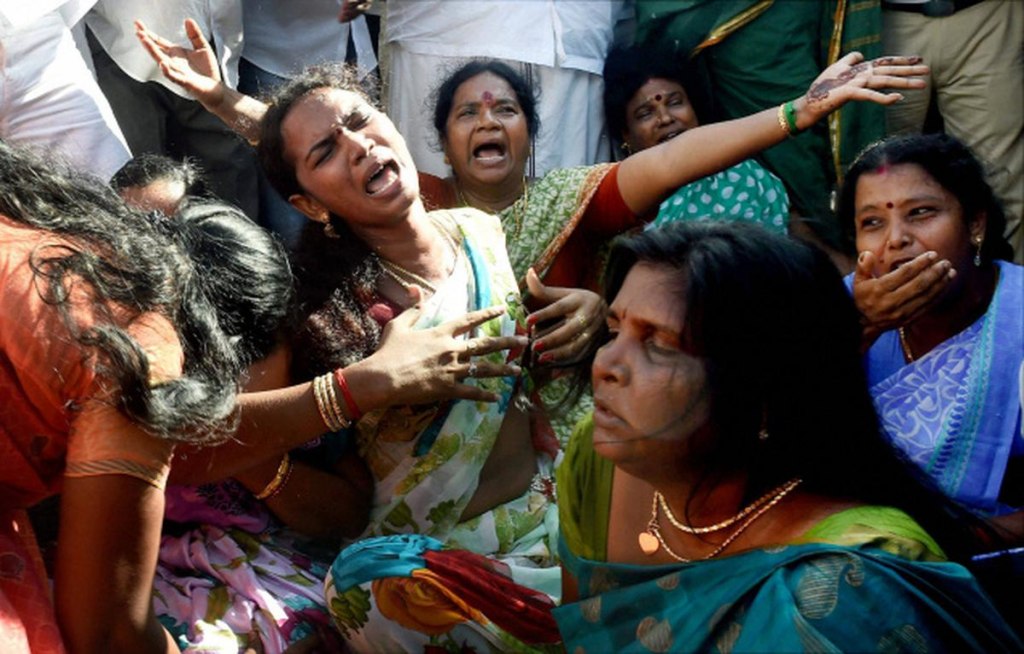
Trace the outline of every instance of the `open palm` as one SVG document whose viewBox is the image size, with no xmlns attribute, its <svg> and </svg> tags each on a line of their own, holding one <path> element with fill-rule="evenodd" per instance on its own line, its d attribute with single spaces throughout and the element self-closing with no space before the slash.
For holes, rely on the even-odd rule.
<svg viewBox="0 0 1024 654">
<path fill-rule="evenodd" d="M 144 47 L 159 65 L 162 73 L 166 78 L 182 87 L 205 105 L 218 105 L 223 98 L 223 88 L 219 69 L 215 53 L 203 35 L 197 23 L 192 19 L 186 19 L 185 24 L 186 33 L 191 43 L 191 48 L 177 45 L 151 31 L 140 21 L 136 22 L 137 36 Z"/>
</svg>

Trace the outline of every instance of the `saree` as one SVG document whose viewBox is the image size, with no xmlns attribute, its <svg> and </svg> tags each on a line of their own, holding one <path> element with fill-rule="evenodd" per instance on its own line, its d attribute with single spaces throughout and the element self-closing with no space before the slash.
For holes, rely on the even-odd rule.
<svg viewBox="0 0 1024 654">
<path fill-rule="evenodd" d="M 949 496 L 985 516 L 1003 515 L 1021 508 L 1004 505 L 998 500 L 1008 462 L 1021 437 L 1020 371 L 1024 361 L 1024 267 L 998 260 L 999 282 L 987 312 L 974 323 L 912 363 L 906 365 L 896 329 L 882 334 L 868 351 L 865 360 L 870 390 L 887 437 L 930 477 Z"/>
<path fill-rule="evenodd" d="M 525 288 L 525 274 L 531 266 L 542 276 L 579 225 L 602 181 L 616 164 L 598 164 L 598 165 L 552 170 L 530 185 L 528 191 L 521 199 L 497 214 L 506 233 L 508 258 L 520 287 Z"/>
<path fill-rule="evenodd" d="M 592 421 L 577 429 L 558 476 L 562 535 L 560 551 L 564 567 L 577 581 L 581 600 L 553 610 L 567 652 L 583 654 L 588 652 L 875 651 L 1009 651 L 1023 646 L 966 569 L 947 561 L 935 541 L 905 513 L 891 507 L 865 506 L 842 511 L 825 518 L 793 542 L 700 562 L 647 566 L 605 562 L 613 464 L 593 453 L 591 437 Z"/>
<path fill-rule="evenodd" d="M 170 486 L 167 491 L 164 532 L 160 544 L 158 564 L 154 581 L 154 608 L 158 618 L 183 651 L 234 654 L 251 649 L 268 654 L 280 654 L 289 646 L 316 633 L 323 647 L 331 651 L 340 649 L 340 639 L 333 627 L 320 589 L 335 551 L 285 528 L 245 487 L 233 480 L 198 486 Z"/>
<path fill-rule="evenodd" d="M 881 55 L 881 6 L 877 0 L 827 0 L 812 3 L 769 0 L 637 0 L 637 43 L 666 46 L 691 59 L 716 103 L 720 120 L 740 118 L 803 95 L 819 73 L 847 53 L 858 50 L 869 60 Z M 884 108 L 870 103 L 853 102 L 831 115 L 827 121 L 760 154 L 758 159 L 785 183 L 797 214 L 810 218 L 828 216 L 830 191 L 864 146 L 884 136 Z M 839 234 L 838 224 L 829 226 L 836 239 Z"/>
<path fill-rule="evenodd" d="M 537 438 L 546 431 L 533 429 L 538 474 L 528 490 L 519 497 L 466 521 L 459 519 L 478 487 L 480 474 L 497 439 L 502 423 L 518 389 L 516 378 L 466 379 L 500 396 L 499 402 L 487 403 L 459 400 L 427 406 L 390 408 L 369 413 L 355 425 L 358 450 L 369 466 L 377 484 L 369 524 L 360 539 L 398 535 L 425 535 L 448 547 L 496 559 L 506 568 L 512 581 L 555 598 L 560 591 L 560 571 L 555 560 L 557 527 L 552 471 L 560 450 L 554 438 Z M 472 209 L 430 212 L 438 227 L 453 235 L 461 250 L 453 273 L 425 303 L 417 328 L 428 328 L 472 310 L 504 303 L 507 313 L 479 327 L 477 335 L 498 336 L 521 332 L 525 313 L 520 303 L 517 282 L 504 249 L 504 236 L 497 218 Z M 391 619 L 386 591 L 368 581 L 352 586 L 350 570 L 360 562 L 348 549 L 334 562 L 326 582 L 326 598 L 333 619 L 352 651 L 413 651 L 429 646 L 473 647 L 503 651 L 516 641 L 491 621 L 469 621 L 444 631 L 416 629 Z M 496 362 L 504 360 L 504 353 L 494 353 L 481 358 Z"/>
<path fill-rule="evenodd" d="M 779 179 L 754 160 L 748 159 L 722 172 L 708 176 L 679 188 L 673 195 L 661 203 L 657 216 L 645 229 L 650 229 L 681 220 L 717 220 L 751 222 L 777 233 L 786 234 L 789 220 L 789 199 L 785 187 Z"/>
</svg>

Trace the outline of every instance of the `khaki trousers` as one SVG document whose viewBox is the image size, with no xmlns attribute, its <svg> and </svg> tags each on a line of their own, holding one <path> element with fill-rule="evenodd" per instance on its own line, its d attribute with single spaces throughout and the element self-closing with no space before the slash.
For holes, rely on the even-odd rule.
<svg viewBox="0 0 1024 654">
<path fill-rule="evenodd" d="M 1014 249 L 1016 263 L 1024 263 L 1024 228 L 1021 223 L 1024 206 L 1024 49 L 1024 3 L 1019 0 L 987 0 L 947 17 L 931 18 L 916 13 L 888 10 L 883 11 L 883 39 L 885 54 L 915 54 L 923 56 L 931 71 L 924 89 L 903 91 L 906 100 L 887 109 L 887 126 L 889 134 L 921 131 L 932 97 L 936 102 L 947 132 L 970 146 L 990 169 L 990 182 L 1005 205 L 1007 216 L 1007 237 Z"/>
</svg>

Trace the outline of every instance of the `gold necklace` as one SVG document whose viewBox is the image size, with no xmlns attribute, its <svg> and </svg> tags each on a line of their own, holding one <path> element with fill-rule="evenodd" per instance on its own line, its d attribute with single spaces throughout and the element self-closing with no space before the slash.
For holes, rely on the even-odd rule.
<svg viewBox="0 0 1024 654">
<path fill-rule="evenodd" d="M 525 173 L 523 179 L 523 190 L 519 197 L 512 205 L 515 230 L 511 237 L 513 239 L 517 239 L 522 229 L 523 215 L 529 202 L 529 187 Z M 468 201 L 463 192 L 461 186 L 456 182 L 456 189 L 459 201 L 463 207 L 477 208 Z"/>
<path fill-rule="evenodd" d="M 901 325 L 898 329 L 899 338 L 903 353 L 907 363 L 911 363 L 915 361 L 915 358 L 911 349 L 905 333 L 905 329 Z"/>
<path fill-rule="evenodd" d="M 655 491 L 655 495 L 662 510 L 672 525 L 681 531 L 691 534 L 699 534 L 712 533 L 726 528 L 741 520 L 778 494 L 786 492 L 785 487 L 792 482 L 788 482 L 763 495 L 734 516 L 716 524 L 704 527 L 695 527 L 682 523 L 677 519 L 664 497 L 659 491 Z"/>
<path fill-rule="evenodd" d="M 383 271 L 407 291 L 414 283 L 434 295 L 437 290 L 436 286 L 425 278 L 393 262 L 378 256 Z M 452 253 L 457 266 L 459 249 L 456 244 L 454 238 L 442 224 L 432 218 L 431 223 L 442 237 L 442 241 L 446 244 Z"/>
<path fill-rule="evenodd" d="M 796 478 L 786 483 L 776 495 L 766 504 L 759 509 L 731 535 L 710 553 L 698 559 L 690 559 L 677 554 L 666 542 L 661 532 L 658 517 L 658 500 L 656 495 L 652 499 L 652 516 L 645 531 L 641 532 L 638 536 L 639 545 L 644 554 L 650 556 L 656 553 L 662 547 L 671 557 L 680 562 L 686 563 L 698 560 L 708 560 L 720 554 L 733 542 L 752 524 L 780 501 L 801 483 L 802 479 Z"/>
</svg>

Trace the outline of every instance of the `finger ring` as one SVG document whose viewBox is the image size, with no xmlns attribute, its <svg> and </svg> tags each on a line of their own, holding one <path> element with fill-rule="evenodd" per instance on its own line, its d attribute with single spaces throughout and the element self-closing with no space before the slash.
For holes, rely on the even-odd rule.
<svg viewBox="0 0 1024 654">
<path fill-rule="evenodd" d="M 466 340 L 465 353 L 472 355 L 476 353 L 477 347 L 477 343 L 473 340 Z"/>
<path fill-rule="evenodd" d="M 582 339 L 585 343 L 589 338 L 589 333 L 587 330 L 583 330 L 578 336 L 578 338 Z"/>
<path fill-rule="evenodd" d="M 468 369 L 467 373 L 467 377 L 475 377 L 477 370 L 477 364 L 475 361 L 470 363 Z"/>
<path fill-rule="evenodd" d="M 587 327 L 588 321 L 583 312 L 579 312 L 581 313 L 576 314 L 577 320 L 580 326 L 583 328 Z"/>
</svg>

